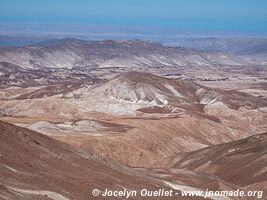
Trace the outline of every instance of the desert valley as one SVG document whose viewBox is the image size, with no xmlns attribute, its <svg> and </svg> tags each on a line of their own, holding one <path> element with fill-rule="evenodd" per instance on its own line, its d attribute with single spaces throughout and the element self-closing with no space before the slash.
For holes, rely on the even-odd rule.
<svg viewBox="0 0 267 200">
<path fill-rule="evenodd" d="M 68 38 L 60 40 L 52 40 L 20 47 L 0 47 L 0 133 L 0 199 L 52 199 L 56 200 L 85 199 L 109 199 L 102 197 L 92 197 L 90 189 L 97 188 L 101 191 L 108 189 L 140 189 L 140 185 L 144 188 L 152 189 L 167 188 L 179 191 L 186 189 L 204 190 L 262 190 L 266 196 L 267 184 L 267 173 L 266 168 L 267 154 L 267 61 L 263 55 L 255 55 L 255 52 L 238 55 L 228 52 L 166 46 L 155 42 L 136 40 L 118 40 L 88 41 Z M 177 196 L 160 199 L 201 199 L 204 197 L 185 197 Z M 233 199 L 257 199 L 257 197 L 234 197 Z M 226 198 L 210 197 L 210 199 L 230 199 Z M 110 199 L 121 199 L 119 196 Z"/>
</svg>

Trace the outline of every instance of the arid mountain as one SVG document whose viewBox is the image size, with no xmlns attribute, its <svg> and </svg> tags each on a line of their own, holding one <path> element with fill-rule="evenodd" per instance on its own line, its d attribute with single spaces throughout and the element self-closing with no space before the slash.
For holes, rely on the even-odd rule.
<svg viewBox="0 0 267 200">
<path fill-rule="evenodd" d="M 239 92 L 208 88 L 190 81 L 165 78 L 146 73 L 129 72 L 117 76 L 112 79 L 100 82 L 93 85 L 81 84 L 36 88 L 32 88 L 24 91 L 14 89 L 7 94 L 7 89 L 2 90 L 4 97 L 1 102 L 0 107 L 2 113 L 6 116 L 5 120 L 51 136 L 57 139 L 70 144 L 76 148 L 84 148 L 131 166 L 140 167 L 163 167 L 169 164 L 168 157 L 213 145 L 240 139 L 259 133 L 265 132 L 267 128 L 266 123 L 266 99 Z"/>
<path fill-rule="evenodd" d="M 66 145 L 44 135 L 0 121 L 0 151 L 0 199 L 14 199 L 21 200 L 30 199 L 41 200 L 45 199 L 62 200 L 78 199 L 80 200 L 95 199 L 91 194 L 93 189 L 98 189 L 102 191 L 106 189 L 119 190 L 125 188 L 139 191 L 140 187 L 154 190 L 161 188 L 168 188 L 164 181 L 153 179 L 139 173 L 127 167 L 86 152 L 79 152 Z M 98 196 L 97 199 L 121 199 L 114 197 L 110 198 Z M 179 197 L 169 197 L 164 199 L 182 199 Z M 147 198 L 137 198 L 136 199 L 149 199 Z"/>
<path fill-rule="evenodd" d="M 242 75 L 249 78 L 258 77 L 264 81 L 266 69 L 264 63 L 261 63 L 261 59 L 247 57 L 246 55 L 234 55 L 218 51 L 203 51 L 192 49 L 179 47 L 169 47 L 156 43 L 146 41 L 136 40 L 115 41 L 111 40 L 101 41 L 86 41 L 69 38 L 66 39 L 46 41 L 32 46 L 14 47 L 0 47 L 0 88 L 6 88 L 12 86 L 26 87 L 40 85 L 46 85 L 60 83 L 67 81 L 98 79 L 109 79 L 119 74 L 134 70 L 137 71 L 144 71 L 172 77 L 181 77 L 192 80 L 198 79 L 206 81 L 236 79 L 236 76 Z"/>
<path fill-rule="evenodd" d="M 21 87 L 41 86 L 53 84 L 64 84 L 81 80 L 81 79 L 88 82 L 93 82 L 97 80 L 96 78 L 85 71 L 81 71 L 65 69 L 54 69 L 50 68 L 34 69 L 36 70 L 30 69 L 24 69 L 19 66 L 15 64 L 12 64 L 8 62 L 0 62 L 0 88 L 7 88 L 12 86 Z"/>
<path fill-rule="evenodd" d="M 202 51 L 185 48 L 166 47 L 156 43 L 135 40 L 131 41 L 112 41 L 90 42 L 73 39 L 47 41 L 31 46 L 0 48 L 0 119 L 6 122 L 0 122 L 0 168 L 0 198 L 21 199 L 52 199 L 56 200 L 91 199 L 89 191 L 93 188 L 129 189 L 152 188 L 170 188 L 178 190 L 234 190 L 238 189 L 249 190 L 265 189 L 266 180 L 264 163 L 266 151 L 266 134 L 256 135 L 267 131 L 267 99 L 264 95 L 266 80 L 265 74 L 266 68 L 259 60 L 252 60 L 242 54 L 243 58 L 218 51 Z M 226 198 L 211 198 L 217 200 L 229 200 Z M 173 199 L 185 199 L 177 196 Z"/>
<path fill-rule="evenodd" d="M 196 172 L 203 172 L 212 174 L 220 178 L 229 183 L 232 183 L 239 186 L 243 187 L 260 188 L 267 190 L 267 173 L 266 169 L 267 151 L 267 133 L 255 135 L 248 138 L 236 141 L 218 145 L 211 146 L 203 149 L 185 154 L 179 161 L 172 165 L 173 168 L 192 170 Z"/>
<path fill-rule="evenodd" d="M 168 41 L 163 42 L 164 45 L 170 45 L 180 47 L 188 48 L 192 48 L 200 50 L 211 51 L 221 51 L 237 55 L 240 55 L 240 51 L 241 52 L 247 49 L 259 49 L 259 47 L 263 47 L 267 43 L 267 39 L 265 38 L 227 38 L 213 37 L 209 37 L 207 38 L 184 38 Z M 249 51 L 247 55 L 251 55 L 249 53 Z"/>
<path fill-rule="evenodd" d="M 161 189 L 180 191 L 185 191 L 194 190 L 198 191 L 215 190 L 235 190 L 240 189 L 246 191 L 250 189 L 245 186 L 251 185 L 251 181 L 247 182 L 246 180 L 252 180 L 255 187 L 250 186 L 251 189 L 264 189 L 264 176 L 259 176 L 263 171 L 264 163 L 260 162 L 266 152 L 266 135 L 259 135 L 243 140 L 223 145 L 219 145 L 187 154 L 172 167 L 161 169 L 153 169 L 137 168 L 133 169 L 86 151 L 77 151 L 69 146 L 44 135 L 0 121 L 1 138 L 0 171 L 0 197 L 3 199 L 41 199 L 65 200 L 76 199 L 118 199 L 115 197 L 93 197 L 91 194 L 92 190 L 96 188 L 103 192 L 105 189 L 116 190 L 121 190 L 126 189 L 140 191 L 141 187 L 153 191 Z M 224 175 L 228 176 L 228 171 L 220 169 L 229 166 L 221 161 L 229 160 L 227 153 L 235 158 L 234 163 L 243 160 L 245 163 L 246 157 L 240 156 L 240 154 L 249 155 L 252 153 L 255 159 L 248 164 L 253 167 L 253 172 L 250 171 L 251 167 L 243 167 L 241 172 L 236 170 L 235 179 L 225 180 Z M 200 165 L 207 162 L 207 158 L 201 154 L 212 154 L 213 161 L 217 160 L 220 173 L 219 177 L 214 176 L 207 164 L 202 170 L 196 169 L 185 169 L 185 167 Z M 160 197 L 157 199 L 204 199 L 196 197 L 182 197 L 180 193 L 171 197 Z M 128 199 L 152 199 L 149 197 L 143 197 L 137 196 Z M 240 179 L 243 173 L 248 173 L 245 179 Z M 219 198 L 215 197 L 205 199 L 227 199 L 226 197 Z M 237 166 L 229 161 L 231 166 Z M 241 199 L 238 197 L 234 197 L 230 199 Z M 256 172 L 260 178 L 255 177 Z M 243 196 L 242 199 L 250 199 Z M 234 180 L 238 180 L 237 184 Z"/>
<path fill-rule="evenodd" d="M 241 51 L 238 52 L 239 55 L 266 55 L 267 53 L 267 41 L 266 41 L 262 42 L 263 43 L 256 45 L 258 46 L 253 46 L 246 48 Z"/>
<path fill-rule="evenodd" d="M 165 78 L 147 73 L 133 72 L 128 72 L 117 76 L 110 80 L 101 82 L 94 84 L 91 82 L 77 82 L 66 84 L 60 84 L 45 87 L 19 95 L 9 100 L 18 100 L 31 99 L 32 101 L 46 97 L 46 100 L 59 100 L 66 99 L 66 102 L 72 102 L 80 106 L 79 102 L 92 102 L 92 107 L 87 104 L 85 109 L 88 111 L 100 112 L 119 115 L 130 114 L 136 114 L 136 111 L 153 113 L 153 109 L 166 112 L 162 114 L 172 114 L 190 111 L 204 113 L 205 106 L 211 106 L 226 107 L 230 109 L 237 110 L 241 108 L 252 109 L 256 109 L 267 105 L 266 100 L 244 93 L 232 91 L 226 91 L 218 89 L 214 89 L 203 86 L 190 81 L 171 79 Z M 17 113 L 8 113 L 12 115 Z"/>
<path fill-rule="evenodd" d="M 267 105 L 265 100 L 242 93 L 231 91 L 225 91 L 217 89 L 213 89 L 206 87 L 200 85 L 190 81 L 178 80 L 165 78 L 147 73 L 129 72 L 120 75 L 111 80 L 101 84 L 99 84 L 89 89 L 89 95 L 94 94 L 98 96 L 102 94 L 115 99 L 120 100 L 134 102 L 144 102 L 157 105 L 165 105 L 183 107 L 183 106 L 188 107 L 195 105 L 199 108 L 203 105 L 209 104 L 220 103 L 220 102 L 233 109 L 238 109 L 241 107 L 248 107 L 255 108 L 262 107 Z M 84 93 L 80 98 L 85 98 L 86 94 Z"/>
<path fill-rule="evenodd" d="M 69 69 L 74 68 L 98 69 L 107 68 L 136 68 L 148 68 L 175 67 L 206 66 L 229 65 L 241 65 L 250 64 L 240 58 L 220 52 L 206 52 L 183 48 L 166 47 L 156 43 L 142 41 L 138 40 L 126 41 L 113 41 L 111 40 L 95 42 L 84 41 L 75 39 L 65 39 L 61 40 L 54 40 L 50 42 L 42 43 L 40 45 L 19 47 L 6 47 L 0 49 L 0 62 L 8 62 L 19 66 L 25 69 L 52 68 L 65 68 Z"/>
<path fill-rule="evenodd" d="M 172 69 L 176 70 L 182 68 L 235 66 L 239 67 L 244 66 L 250 66 L 254 63 L 249 62 L 244 59 L 228 54 L 220 52 L 211 52 L 199 51 L 192 49 L 169 47 L 163 46 L 157 43 L 137 40 L 125 41 L 116 41 L 108 40 L 106 41 L 92 42 L 75 39 L 71 39 L 53 40 L 30 46 L 16 47 L 0 47 L 0 87 L 17 86 L 27 86 L 48 84 L 55 83 L 61 83 L 65 80 L 73 81 L 79 79 L 85 80 L 104 77 L 108 75 L 116 74 L 133 70 L 151 70 L 158 71 Z"/>
<path fill-rule="evenodd" d="M 219 51 L 227 53 L 241 57 L 246 60 L 255 64 L 259 64 L 266 65 L 267 61 L 266 57 L 267 57 L 267 38 L 221 38 L 211 37 L 209 38 L 184 38 L 161 42 L 166 46 L 174 46 L 186 48 L 191 48 L 196 49 L 202 51 Z"/>
<path fill-rule="evenodd" d="M 264 199 L 267 195 L 266 190 L 267 174 L 266 169 L 267 133 L 252 136 L 241 140 L 217 145 L 212 145 L 206 148 L 191 152 L 186 153 L 175 157 L 169 158 L 173 163 L 163 169 L 156 169 L 152 170 L 140 169 L 142 172 L 151 176 L 158 177 L 161 175 L 166 181 L 175 182 L 181 181 L 184 183 L 190 183 L 191 186 L 201 188 L 203 189 L 211 187 L 214 189 L 223 183 L 225 188 L 234 186 L 244 191 L 254 190 L 259 192 L 255 195 L 255 199 Z M 245 200 L 245 197 L 240 198 Z M 248 199 L 254 199 L 251 197 Z"/>
<path fill-rule="evenodd" d="M 255 61 L 259 63 L 265 64 L 266 66 L 267 62 L 267 41 L 263 41 L 263 42 L 255 46 L 250 46 L 246 48 L 241 51 L 238 52 L 238 56 L 239 55 L 244 58 L 248 58 Z"/>
</svg>

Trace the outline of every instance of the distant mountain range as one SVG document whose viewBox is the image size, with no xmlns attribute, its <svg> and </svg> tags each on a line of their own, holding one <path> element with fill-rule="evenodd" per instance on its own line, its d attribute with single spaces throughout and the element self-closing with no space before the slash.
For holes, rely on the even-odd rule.
<svg viewBox="0 0 267 200">
<path fill-rule="evenodd" d="M 49 39 L 49 37 L 45 37 L 29 36 L 12 36 L 0 35 L 0 46 L 4 47 L 9 46 L 19 46 L 30 45 L 38 43 Z"/>
<path fill-rule="evenodd" d="M 221 51 L 237 55 L 244 55 L 245 52 L 247 55 L 266 54 L 267 38 L 226 38 L 218 37 L 196 38 L 175 38 L 169 39 L 168 37 L 164 38 L 156 38 L 152 37 L 153 41 L 161 43 L 168 46 L 173 46 L 177 47 L 190 48 L 207 51 Z M 28 35 L 22 36 L 14 36 L 0 35 L 0 47 L 14 46 L 21 47 L 27 45 L 42 45 L 60 42 L 60 39 L 65 37 L 63 36 L 32 36 Z M 89 35 L 86 40 L 90 40 Z M 97 40 L 94 38 L 90 39 L 93 40 Z M 81 39 L 85 39 L 84 37 Z M 76 38 L 79 39 L 79 37 Z"/>
<path fill-rule="evenodd" d="M 266 48 L 267 44 L 267 38 L 218 38 L 213 37 L 209 38 L 192 38 L 176 39 L 162 42 L 164 45 L 181 47 L 188 48 L 192 48 L 200 50 L 206 50 L 221 51 L 231 53 L 236 55 L 240 55 L 243 50 L 254 48 L 261 48 L 265 46 Z"/>
<path fill-rule="evenodd" d="M 255 62 L 264 63 L 266 64 L 267 58 L 266 60 L 267 54 L 267 39 L 265 38 L 194 38 L 190 39 L 181 39 L 161 42 L 165 45 L 168 46 L 174 46 L 188 48 L 193 48 L 198 50 L 211 51 L 221 51 L 223 52 L 232 54 L 243 58 L 246 59 L 254 60 Z"/>
<path fill-rule="evenodd" d="M 255 48 L 247 49 L 240 55 L 234 55 L 220 51 L 206 51 L 180 47 L 170 47 L 149 41 L 133 40 L 128 40 L 118 41 L 114 40 L 96 41 L 87 41 L 71 38 L 55 39 L 39 42 L 34 45 L 30 45 L 21 47 L 0 47 L 0 77 L 2 85 L 18 85 L 33 84 L 57 83 L 67 78 L 68 80 L 79 79 L 95 79 L 102 74 L 107 75 L 107 74 L 120 73 L 135 70 L 159 70 L 168 68 L 172 69 L 193 68 L 199 68 L 208 67 L 215 68 L 228 66 L 229 67 L 233 66 L 240 67 L 247 66 L 252 67 L 256 65 L 264 65 L 266 57 L 262 53 L 259 57 L 257 53 L 262 51 Z M 247 56 L 247 54 L 252 54 L 253 51 L 253 57 Z"/>
<path fill-rule="evenodd" d="M 59 40 L 51 40 L 34 45 L 21 47 L 6 47 L 0 49 L 0 62 L 8 62 L 19 66 L 23 68 L 27 68 L 32 69 L 48 67 L 49 68 L 84 68 L 88 69 L 101 68 L 132 68 L 136 69 L 141 68 L 182 67 L 230 65 L 249 65 L 249 62 L 241 58 L 232 55 L 217 51 L 202 51 L 185 48 L 169 47 L 163 46 L 158 43 L 137 40 L 123 41 L 117 41 L 109 40 L 92 42 L 69 38 L 65 39 Z"/>
</svg>

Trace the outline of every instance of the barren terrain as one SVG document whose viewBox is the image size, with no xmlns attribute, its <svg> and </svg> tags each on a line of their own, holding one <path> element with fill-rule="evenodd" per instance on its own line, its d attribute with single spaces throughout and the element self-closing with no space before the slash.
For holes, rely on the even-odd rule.
<svg viewBox="0 0 267 200">
<path fill-rule="evenodd" d="M 0 49 L 0 128 L 1 132 L 0 173 L 0 198 L 9 199 L 89 199 L 90 188 L 124 188 L 140 189 L 140 185 L 151 189 L 164 188 L 181 190 L 190 189 L 203 190 L 207 189 L 220 190 L 249 189 L 266 191 L 266 143 L 267 121 L 267 69 L 265 63 L 224 52 L 195 50 L 184 48 L 166 47 L 156 43 L 139 41 L 107 41 L 91 42 L 72 39 L 65 39 L 41 43 L 37 45 L 18 47 L 6 47 Z M 59 155 L 71 155 L 65 159 Z"/>
</svg>

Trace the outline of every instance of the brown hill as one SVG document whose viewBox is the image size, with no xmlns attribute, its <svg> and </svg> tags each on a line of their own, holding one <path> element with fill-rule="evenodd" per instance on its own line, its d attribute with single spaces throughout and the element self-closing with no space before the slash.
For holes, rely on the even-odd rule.
<svg viewBox="0 0 267 200">
<path fill-rule="evenodd" d="M 243 187 L 252 186 L 254 185 L 260 188 L 266 189 L 267 177 L 266 165 L 267 161 L 267 133 L 265 133 L 256 135 L 240 140 L 223 144 L 210 146 L 204 149 L 199 150 L 187 153 L 178 161 L 171 167 L 182 169 L 192 170 L 196 172 L 202 172 L 215 175 L 225 181 Z"/>
<path fill-rule="evenodd" d="M 44 135 L 0 121 L 0 185 L 0 199 L 14 199 L 18 200 L 33 199 L 42 199 L 67 200 L 74 199 L 85 200 L 94 198 L 91 194 L 93 187 L 104 191 L 105 188 L 121 190 L 122 188 L 135 189 L 139 191 L 140 187 L 149 189 L 166 188 L 162 182 L 143 176 L 128 168 L 123 166 L 88 153 L 81 153 L 74 150 L 68 146 Z M 100 197 L 96 199 L 118 199 L 114 197 L 110 198 Z"/>
</svg>

